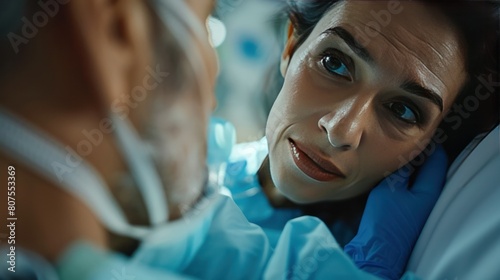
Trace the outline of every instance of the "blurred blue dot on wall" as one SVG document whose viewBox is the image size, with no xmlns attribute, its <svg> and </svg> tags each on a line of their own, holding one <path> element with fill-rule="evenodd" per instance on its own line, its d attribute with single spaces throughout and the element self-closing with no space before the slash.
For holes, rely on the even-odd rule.
<svg viewBox="0 0 500 280">
<path fill-rule="evenodd" d="M 239 44 L 241 53 L 243 57 L 249 60 L 256 61 L 261 60 L 263 57 L 263 53 L 262 48 L 259 43 L 257 39 L 253 36 L 246 34 L 248 35 L 242 35 L 239 40 Z"/>
</svg>

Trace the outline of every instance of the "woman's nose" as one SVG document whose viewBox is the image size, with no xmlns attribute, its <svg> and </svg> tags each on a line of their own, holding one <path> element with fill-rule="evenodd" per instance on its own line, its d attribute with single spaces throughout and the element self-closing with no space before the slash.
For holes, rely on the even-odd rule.
<svg viewBox="0 0 500 280">
<path fill-rule="evenodd" d="M 346 150 L 353 150 L 358 148 L 362 140 L 367 123 L 370 117 L 369 114 L 369 102 L 360 102 L 352 101 L 344 104 L 329 112 L 320 118 L 317 125 L 326 133 L 329 143 L 335 148 Z"/>
</svg>

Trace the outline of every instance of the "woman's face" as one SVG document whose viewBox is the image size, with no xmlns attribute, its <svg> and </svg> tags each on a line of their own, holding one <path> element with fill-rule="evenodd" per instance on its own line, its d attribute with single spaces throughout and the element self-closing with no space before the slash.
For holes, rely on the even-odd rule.
<svg viewBox="0 0 500 280">
<path fill-rule="evenodd" d="M 269 155 L 272 179 L 281 192 L 294 201 L 303 203 L 350 198 L 367 191 L 385 176 L 399 168 L 415 157 L 423 150 L 451 105 L 466 78 L 463 54 L 458 33 L 448 21 L 438 12 L 418 2 L 372 1 L 346 1 L 338 4 L 323 16 L 305 42 L 291 54 L 296 38 L 291 37 L 283 54 L 282 71 L 285 79 L 283 87 L 271 111 L 267 126 L 266 135 L 269 142 Z"/>
</svg>

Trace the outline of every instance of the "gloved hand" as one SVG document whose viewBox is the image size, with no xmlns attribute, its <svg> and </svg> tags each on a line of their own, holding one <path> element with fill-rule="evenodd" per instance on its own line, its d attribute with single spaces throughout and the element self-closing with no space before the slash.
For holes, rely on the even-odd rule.
<svg viewBox="0 0 500 280">
<path fill-rule="evenodd" d="M 224 180 L 226 165 L 236 141 L 236 131 L 233 125 L 229 122 L 221 118 L 211 117 L 209 123 L 207 131 L 207 163 L 210 176 L 215 176 L 217 183 L 222 187 Z"/>
<path fill-rule="evenodd" d="M 229 122 L 221 118 L 211 117 L 209 123 L 207 131 L 207 164 L 210 166 L 217 166 L 227 161 L 231 153 L 232 149 L 236 142 L 236 131 L 233 125 Z"/>
<path fill-rule="evenodd" d="M 386 279 L 399 279 L 402 274 L 417 239 L 444 185 L 447 167 L 447 157 L 442 147 L 438 144 L 433 154 L 428 157 L 423 165 L 418 171 L 416 179 L 412 186 L 408 186 L 409 172 L 405 172 L 401 169 L 386 178 L 370 192 L 357 235 L 344 247 L 344 252 L 349 255 L 360 269 Z"/>
</svg>

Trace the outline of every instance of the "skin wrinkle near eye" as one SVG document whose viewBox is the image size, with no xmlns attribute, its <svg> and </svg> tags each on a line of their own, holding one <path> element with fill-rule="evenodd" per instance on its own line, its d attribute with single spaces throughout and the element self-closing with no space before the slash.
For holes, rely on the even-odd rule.
<svg viewBox="0 0 500 280">
<path fill-rule="evenodd" d="M 429 46 L 429 47 L 439 58 L 438 62 L 440 62 L 440 66 L 443 66 L 444 64 L 442 62 L 444 59 L 443 55 L 438 51 L 437 50 L 433 45 L 428 42 L 426 42 L 422 39 L 408 30 L 404 29 L 404 27 L 402 27 L 398 28 L 416 40 L 420 42 L 425 45 Z M 417 56 L 417 54 L 414 55 Z"/>
<path fill-rule="evenodd" d="M 361 58 L 365 61 L 369 63 L 373 63 L 373 59 L 371 56 L 367 51 L 364 46 L 363 46 L 352 36 L 353 35 L 341 26 L 336 26 L 336 27 L 325 30 L 322 34 L 331 34 L 338 37 L 342 39 L 342 40 L 356 55 L 357 56 Z"/>
<path fill-rule="evenodd" d="M 439 60 L 433 60 L 438 64 L 436 68 L 442 69 L 446 67 L 444 63 L 452 54 L 456 52 L 461 52 L 457 47 L 450 44 L 448 40 L 443 40 L 441 46 L 444 48 L 443 53 L 439 52 L 433 45 L 428 42 L 426 42 L 411 32 L 407 30 L 402 27 L 398 28 L 413 38 L 421 42 L 425 45 L 429 46 L 429 49 L 433 51 L 438 57 L 439 55 Z M 446 86 L 442 79 L 438 77 L 435 73 L 424 65 L 429 71 L 431 73 L 438 79 L 446 89 Z M 414 54 L 415 57 L 420 60 L 417 54 L 401 43 L 401 45 Z M 463 67 L 464 71 L 466 69 Z"/>
<path fill-rule="evenodd" d="M 367 74 L 363 71 L 365 67 L 358 67 L 355 65 L 366 64 L 367 62 L 358 56 L 347 44 L 343 39 L 334 34 L 327 32 L 322 32 L 315 41 L 311 43 L 314 49 L 310 52 L 312 56 L 320 56 L 321 52 L 329 48 L 337 49 L 339 51 L 343 53 L 347 56 L 352 60 L 352 69 L 348 70 L 355 70 L 350 73 L 354 81 L 361 79 Z M 367 63 L 374 67 L 378 65 Z"/>
<path fill-rule="evenodd" d="M 403 51 L 399 50 L 398 46 L 395 43 L 388 39 L 386 35 L 382 33 L 378 30 L 373 28 L 370 26 L 363 23 L 362 22 L 363 25 L 380 34 L 389 44 L 393 46 L 395 50 L 399 52 L 400 54 L 404 55 Z M 400 46 L 402 47 L 411 54 L 419 61 L 421 62 L 421 59 L 419 59 L 418 54 L 414 51 L 411 49 L 407 47 L 401 42 L 399 40 L 395 39 Z M 430 69 L 428 69 L 426 65 L 422 63 L 423 66 L 432 74 L 442 83 L 441 79 L 434 74 Z M 432 48 L 440 57 L 442 57 L 439 53 Z M 415 38 L 419 38 L 418 37 L 411 35 Z M 400 29 L 404 29 L 401 26 Z M 412 34 L 409 31 L 408 34 Z"/>
<path fill-rule="evenodd" d="M 395 37 L 396 42 L 410 54 L 431 74 L 440 82 L 442 87 L 448 91 L 450 91 L 446 86 L 443 80 L 424 64 L 416 52 L 406 46 Z M 403 51 L 399 50 L 398 46 L 390 40 L 388 39 L 386 35 L 371 27 L 362 23 L 366 27 L 370 28 L 370 29 L 375 31 L 381 35 L 389 44 L 393 46 L 395 50 L 404 55 Z M 420 81 L 425 80 L 420 77 L 426 77 L 424 70 L 414 69 L 418 71 L 415 75 L 419 78 L 415 80 L 422 84 Z M 438 55 L 442 59 L 438 61 L 440 65 L 439 66 L 443 66 L 443 59 L 442 61 L 443 56 L 431 45 L 426 43 L 434 53 Z M 443 96 L 443 90 L 439 89 L 435 86 L 430 88 L 441 96 Z M 409 34 L 420 41 L 423 42 L 422 40 L 412 34 L 408 31 L 405 32 Z M 440 67 L 438 68 L 444 68 Z"/>
<path fill-rule="evenodd" d="M 375 31 L 384 38 L 387 42 L 393 46 L 395 50 L 402 54 L 404 53 L 398 49 L 396 45 L 389 40 L 386 35 L 382 33 L 368 25 L 366 25 L 362 22 L 358 21 L 358 24 L 362 25 L 370 29 Z M 438 68 L 443 68 L 443 62 L 442 60 L 443 56 L 431 45 L 426 43 L 430 48 L 436 55 L 438 55 L 441 60 L 437 62 L 439 62 Z M 401 43 L 400 44 L 412 54 L 417 60 L 421 62 L 421 59 L 419 59 L 417 54 L 413 51 L 409 49 Z M 421 63 L 422 65 L 442 83 L 443 83 L 442 79 L 441 79 L 434 74 L 434 72 L 427 68 L 426 64 Z M 418 77 L 425 76 L 425 74 L 423 70 L 418 72 L 417 75 Z M 420 42 L 424 42 L 421 39 L 411 34 L 414 38 L 418 39 Z M 405 31 L 406 35 L 412 33 L 405 30 Z M 432 90 L 439 93 L 439 90 L 435 89 Z M 440 96 L 442 96 L 444 92 L 441 92 Z M 377 66 L 376 64 L 372 64 L 372 66 Z M 349 24 L 345 24 L 343 25 L 349 26 Z M 418 80 L 424 80 L 422 79 L 415 79 Z M 449 47 L 445 49 L 449 49 Z"/>
<path fill-rule="evenodd" d="M 429 43 L 415 35 L 411 31 L 405 30 L 403 26 L 396 26 L 397 29 L 403 30 L 404 33 L 409 35 L 418 41 L 423 43 L 429 46 L 434 53 L 439 56 L 440 60 L 438 61 L 441 68 L 445 66 L 443 62 L 446 60 L 441 53 L 436 50 L 436 48 Z M 364 23 L 360 21 L 357 22 L 361 24 L 373 31 L 377 32 L 382 36 L 397 49 L 395 45 L 391 43 L 387 36 L 371 26 Z M 446 45 L 445 47 L 449 55 L 457 51 L 457 48 L 453 49 L 451 45 L 445 43 L 449 43 L 448 40 L 442 40 Z M 419 56 L 412 50 L 408 48 L 402 44 L 407 50 L 414 54 L 414 55 L 420 62 Z M 440 78 L 436 76 L 434 72 L 428 69 L 430 73 L 437 77 L 442 84 L 442 85 L 446 85 Z M 453 34 L 455 30 L 451 29 L 447 30 L 447 34 Z M 443 19 L 444 23 L 443 26 L 444 26 L 450 23 Z M 361 14 L 359 14 L 360 18 L 363 18 Z M 355 15 L 358 13 L 354 12 L 353 14 Z M 384 30 L 384 25 L 381 29 Z M 424 64 L 423 64 L 426 68 L 428 67 Z M 440 92 L 439 90 L 435 92 Z"/>
<path fill-rule="evenodd" d="M 337 27 L 333 27 L 335 28 L 330 28 L 326 31 L 322 33 L 321 32 L 320 38 L 324 36 L 339 36 L 343 45 L 345 44 L 350 45 L 345 42 L 344 36 L 337 34 L 336 31 Z M 369 63 L 372 67 L 376 67 L 378 65 L 375 63 L 371 63 L 374 62 L 371 58 L 369 59 L 368 60 L 368 65 Z M 442 102 L 437 102 L 436 104 L 438 105 L 441 111 L 442 111 Z M 351 47 L 349 45 L 348 49 L 351 53 L 353 52 Z M 360 55 L 356 53 L 353 57 L 355 58 L 360 56 Z M 400 87 L 404 90 L 408 91 L 405 86 Z M 367 62 L 365 58 L 362 58 L 363 62 Z M 380 34 L 386 38 L 384 34 L 380 33 L 378 34 Z M 343 27 L 340 26 L 338 27 L 344 30 Z M 364 55 L 367 56 L 371 56 L 368 54 Z M 349 33 L 351 33 L 347 31 L 343 32 Z M 406 85 L 409 82 L 405 82 Z M 389 39 L 387 41 L 390 43 Z M 350 37 L 350 34 L 347 35 Z M 329 35 L 332 34 L 334 35 Z M 359 46 L 362 47 L 364 46 Z"/>
</svg>

